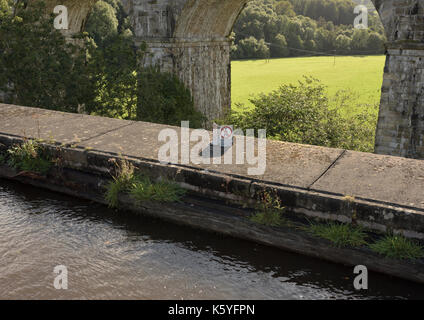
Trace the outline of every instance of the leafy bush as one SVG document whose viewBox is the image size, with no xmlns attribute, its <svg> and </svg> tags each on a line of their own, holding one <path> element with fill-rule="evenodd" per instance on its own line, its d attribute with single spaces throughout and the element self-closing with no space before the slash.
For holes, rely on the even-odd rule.
<svg viewBox="0 0 424 320">
<path fill-rule="evenodd" d="M 138 94 L 137 115 L 136 120 L 172 125 L 180 126 L 182 121 L 190 121 L 190 126 L 194 128 L 198 128 L 202 127 L 206 119 L 200 112 L 195 109 L 192 97 L 190 92 L 178 78 L 177 76 L 169 73 L 161 73 L 157 67 L 150 67 L 144 69 L 139 72 L 138 83 Z"/>
<path fill-rule="evenodd" d="M 377 114 L 366 109 L 359 114 L 341 114 L 341 105 L 351 103 L 351 96 L 345 92 L 339 94 L 336 101 L 330 101 L 327 95 L 325 86 L 317 79 L 305 77 L 305 81 L 299 81 L 298 85 L 283 85 L 278 89 L 268 94 L 261 94 L 251 99 L 254 108 L 249 109 L 242 105 L 238 106 L 242 111 L 232 111 L 224 122 L 230 123 L 241 129 L 267 129 L 267 138 L 291 142 L 372 152 L 374 147 L 375 128 L 377 119 Z"/>
</svg>

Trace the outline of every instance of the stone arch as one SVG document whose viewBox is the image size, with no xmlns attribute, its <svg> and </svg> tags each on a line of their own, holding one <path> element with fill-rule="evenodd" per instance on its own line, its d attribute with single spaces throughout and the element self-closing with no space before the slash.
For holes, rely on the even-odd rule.
<svg viewBox="0 0 424 320">
<path fill-rule="evenodd" d="M 231 1 L 219 0 L 212 1 L 204 0 L 188 0 L 184 6 L 177 23 L 173 37 L 178 38 L 221 40 L 227 38 L 230 34 L 236 21 L 238 16 L 249 0 L 235 0 Z"/>
<path fill-rule="evenodd" d="M 46 4 L 46 9 L 48 13 L 52 13 L 54 8 L 58 5 L 63 5 L 67 7 L 68 13 L 69 29 L 62 31 L 64 35 L 69 37 L 76 33 L 83 31 L 88 15 L 92 7 L 97 0 L 43 0 Z"/>
</svg>

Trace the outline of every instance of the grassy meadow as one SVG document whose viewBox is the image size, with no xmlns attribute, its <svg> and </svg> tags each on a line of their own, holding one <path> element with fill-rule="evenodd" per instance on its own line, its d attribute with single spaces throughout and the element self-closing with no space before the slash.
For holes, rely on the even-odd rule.
<svg viewBox="0 0 424 320">
<path fill-rule="evenodd" d="M 338 90 L 347 90 L 354 92 L 355 100 L 349 106 L 345 106 L 343 112 L 350 113 L 356 113 L 358 108 L 367 108 L 367 106 L 379 103 L 385 56 L 356 56 L 336 57 L 335 62 L 333 57 L 313 57 L 285 58 L 265 60 L 241 60 L 232 62 L 232 108 L 237 110 L 236 103 L 243 103 L 249 107 L 249 96 L 261 93 L 267 93 L 277 88 L 282 84 L 295 84 L 305 76 L 311 76 L 318 79 L 328 87 L 329 97 L 333 97 Z"/>
</svg>

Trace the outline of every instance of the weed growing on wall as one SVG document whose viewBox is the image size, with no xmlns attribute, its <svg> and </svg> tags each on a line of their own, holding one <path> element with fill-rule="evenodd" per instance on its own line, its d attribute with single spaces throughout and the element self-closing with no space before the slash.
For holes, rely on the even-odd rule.
<svg viewBox="0 0 424 320">
<path fill-rule="evenodd" d="M 255 214 L 250 218 L 251 221 L 256 223 L 265 225 L 270 226 L 282 226 L 285 222 L 284 218 L 281 215 L 284 209 L 281 204 L 281 202 L 278 198 L 274 197 L 268 192 L 263 192 L 260 197 L 260 201 Z"/>
<path fill-rule="evenodd" d="M 337 247 L 357 247 L 368 244 L 365 239 L 366 235 L 362 228 L 358 227 L 354 227 L 350 225 L 345 224 L 331 223 L 326 224 L 311 224 L 307 229 L 307 231 L 319 237 L 326 239 L 330 241 Z"/>
<path fill-rule="evenodd" d="M 136 176 L 132 185 L 130 189 L 130 193 L 131 197 L 139 203 L 147 201 L 170 202 L 175 202 L 179 201 L 181 197 L 185 194 L 185 190 L 181 188 L 178 184 L 168 181 L 163 181 L 152 183 L 149 178 L 146 177 Z"/>
<path fill-rule="evenodd" d="M 389 258 L 402 259 L 413 259 L 411 260 L 422 258 L 424 257 L 424 248 L 413 240 L 408 239 L 403 236 L 397 235 L 388 235 L 383 238 L 370 245 L 370 249 L 384 256 Z"/>
<path fill-rule="evenodd" d="M 8 157 L 7 164 L 16 170 L 34 172 L 41 174 L 46 174 L 50 168 L 52 164 L 50 157 L 45 149 L 37 142 L 33 140 L 27 140 L 21 144 L 16 145 L 8 149 Z"/>
<path fill-rule="evenodd" d="M 106 187 L 106 191 L 105 198 L 110 208 L 114 208 L 118 207 L 119 202 L 118 198 L 120 193 L 127 192 L 130 188 L 131 184 L 133 183 L 134 177 L 134 166 L 126 160 L 121 160 L 116 163 L 115 172 L 113 176 L 113 180 L 108 183 Z"/>
<path fill-rule="evenodd" d="M 112 180 L 106 187 L 106 191 L 105 198 L 109 206 L 113 208 L 117 208 L 119 204 L 119 193 L 126 193 L 130 195 L 130 197 L 138 203 L 149 201 L 166 202 L 178 202 L 185 193 L 185 190 L 174 182 L 168 181 L 153 182 L 147 177 L 135 173 L 135 169 L 132 164 L 125 160 L 122 160 L 117 163 L 115 173 Z"/>
</svg>

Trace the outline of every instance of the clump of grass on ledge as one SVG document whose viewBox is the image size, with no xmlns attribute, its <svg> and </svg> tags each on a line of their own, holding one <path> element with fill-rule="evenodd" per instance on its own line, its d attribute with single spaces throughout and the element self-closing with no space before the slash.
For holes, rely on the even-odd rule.
<svg viewBox="0 0 424 320">
<path fill-rule="evenodd" d="M 22 144 L 16 145 L 8 149 L 8 157 L 7 164 L 17 170 L 34 172 L 41 174 L 46 174 L 50 168 L 52 164 L 46 151 L 40 144 L 33 140 L 25 140 Z"/>
<path fill-rule="evenodd" d="M 424 248 L 412 240 L 408 239 L 403 236 L 399 235 L 388 235 L 383 238 L 370 245 L 369 244 L 370 249 L 384 256 L 389 258 L 400 259 L 409 259 L 413 260 L 418 259 L 424 257 Z"/>
<path fill-rule="evenodd" d="M 307 231 L 319 237 L 326 239 L 330 241 L 337 247 L 357 247 L 368 244 L 365 239 L 366 235 L 362 228 L 358 227 L 354 227 L 350 225 L 345 224 L 331 223 L 326 224 L 311 224 L 307 229 Z"/>
<path fill-rule="evenodd" d="M 260 196 L 260 203 L 255 214 L 250 218 L 251 221 L 256 223 L 261 224 L 268 226 L 280 226 L 285 224 L 285 219 L 281 215 L 284 209 L 281 205 L 281 201 L 277 198 L 273 198 L 269 193 L 265 192 Z"/>
<path fill-rule="evenodd" d="M 132 185 L 131 184 L 130 193 L 131 197 L 139 203 L 147 201 L 170 202 L 178 202 L 185 193 L 185 190 L 181 188 L 178 184 L 168 181 L 163 181 L 152 183 L 149 178 L 145 177 L 136 176 Z"/>
<path fill-rule="evenodd" d="M 151 182 L 149 178 L 135 174 L 135 170 L 132 164 L 124 160 L 117 163 L 116 173 L 113 178 L 113 179 L 106 187 L 106 191 L 105 198 L 111 208 L 117 208 L 119 204 L 119 193 L 127 193 L 138 203 L 149 201 L 168 202 L 174 202 L 179 201 L 186 191 L 177 184 L 169 181 L 163 181 L 155 183 Z"/>
<path fill-rule="evenodd" d="M 106 187 L 106 191 L 105 198 L 108 204 L 112 208 L 117 208 L 119 202 L 118 200 L 119 194 L 124 192 L 128 192 L 133 182 L 134 178 L 134 166 L 126 160 L 122 160 L 116 163 L 116 171 L 112 181 L 109 182 Z"/>
</svg>

